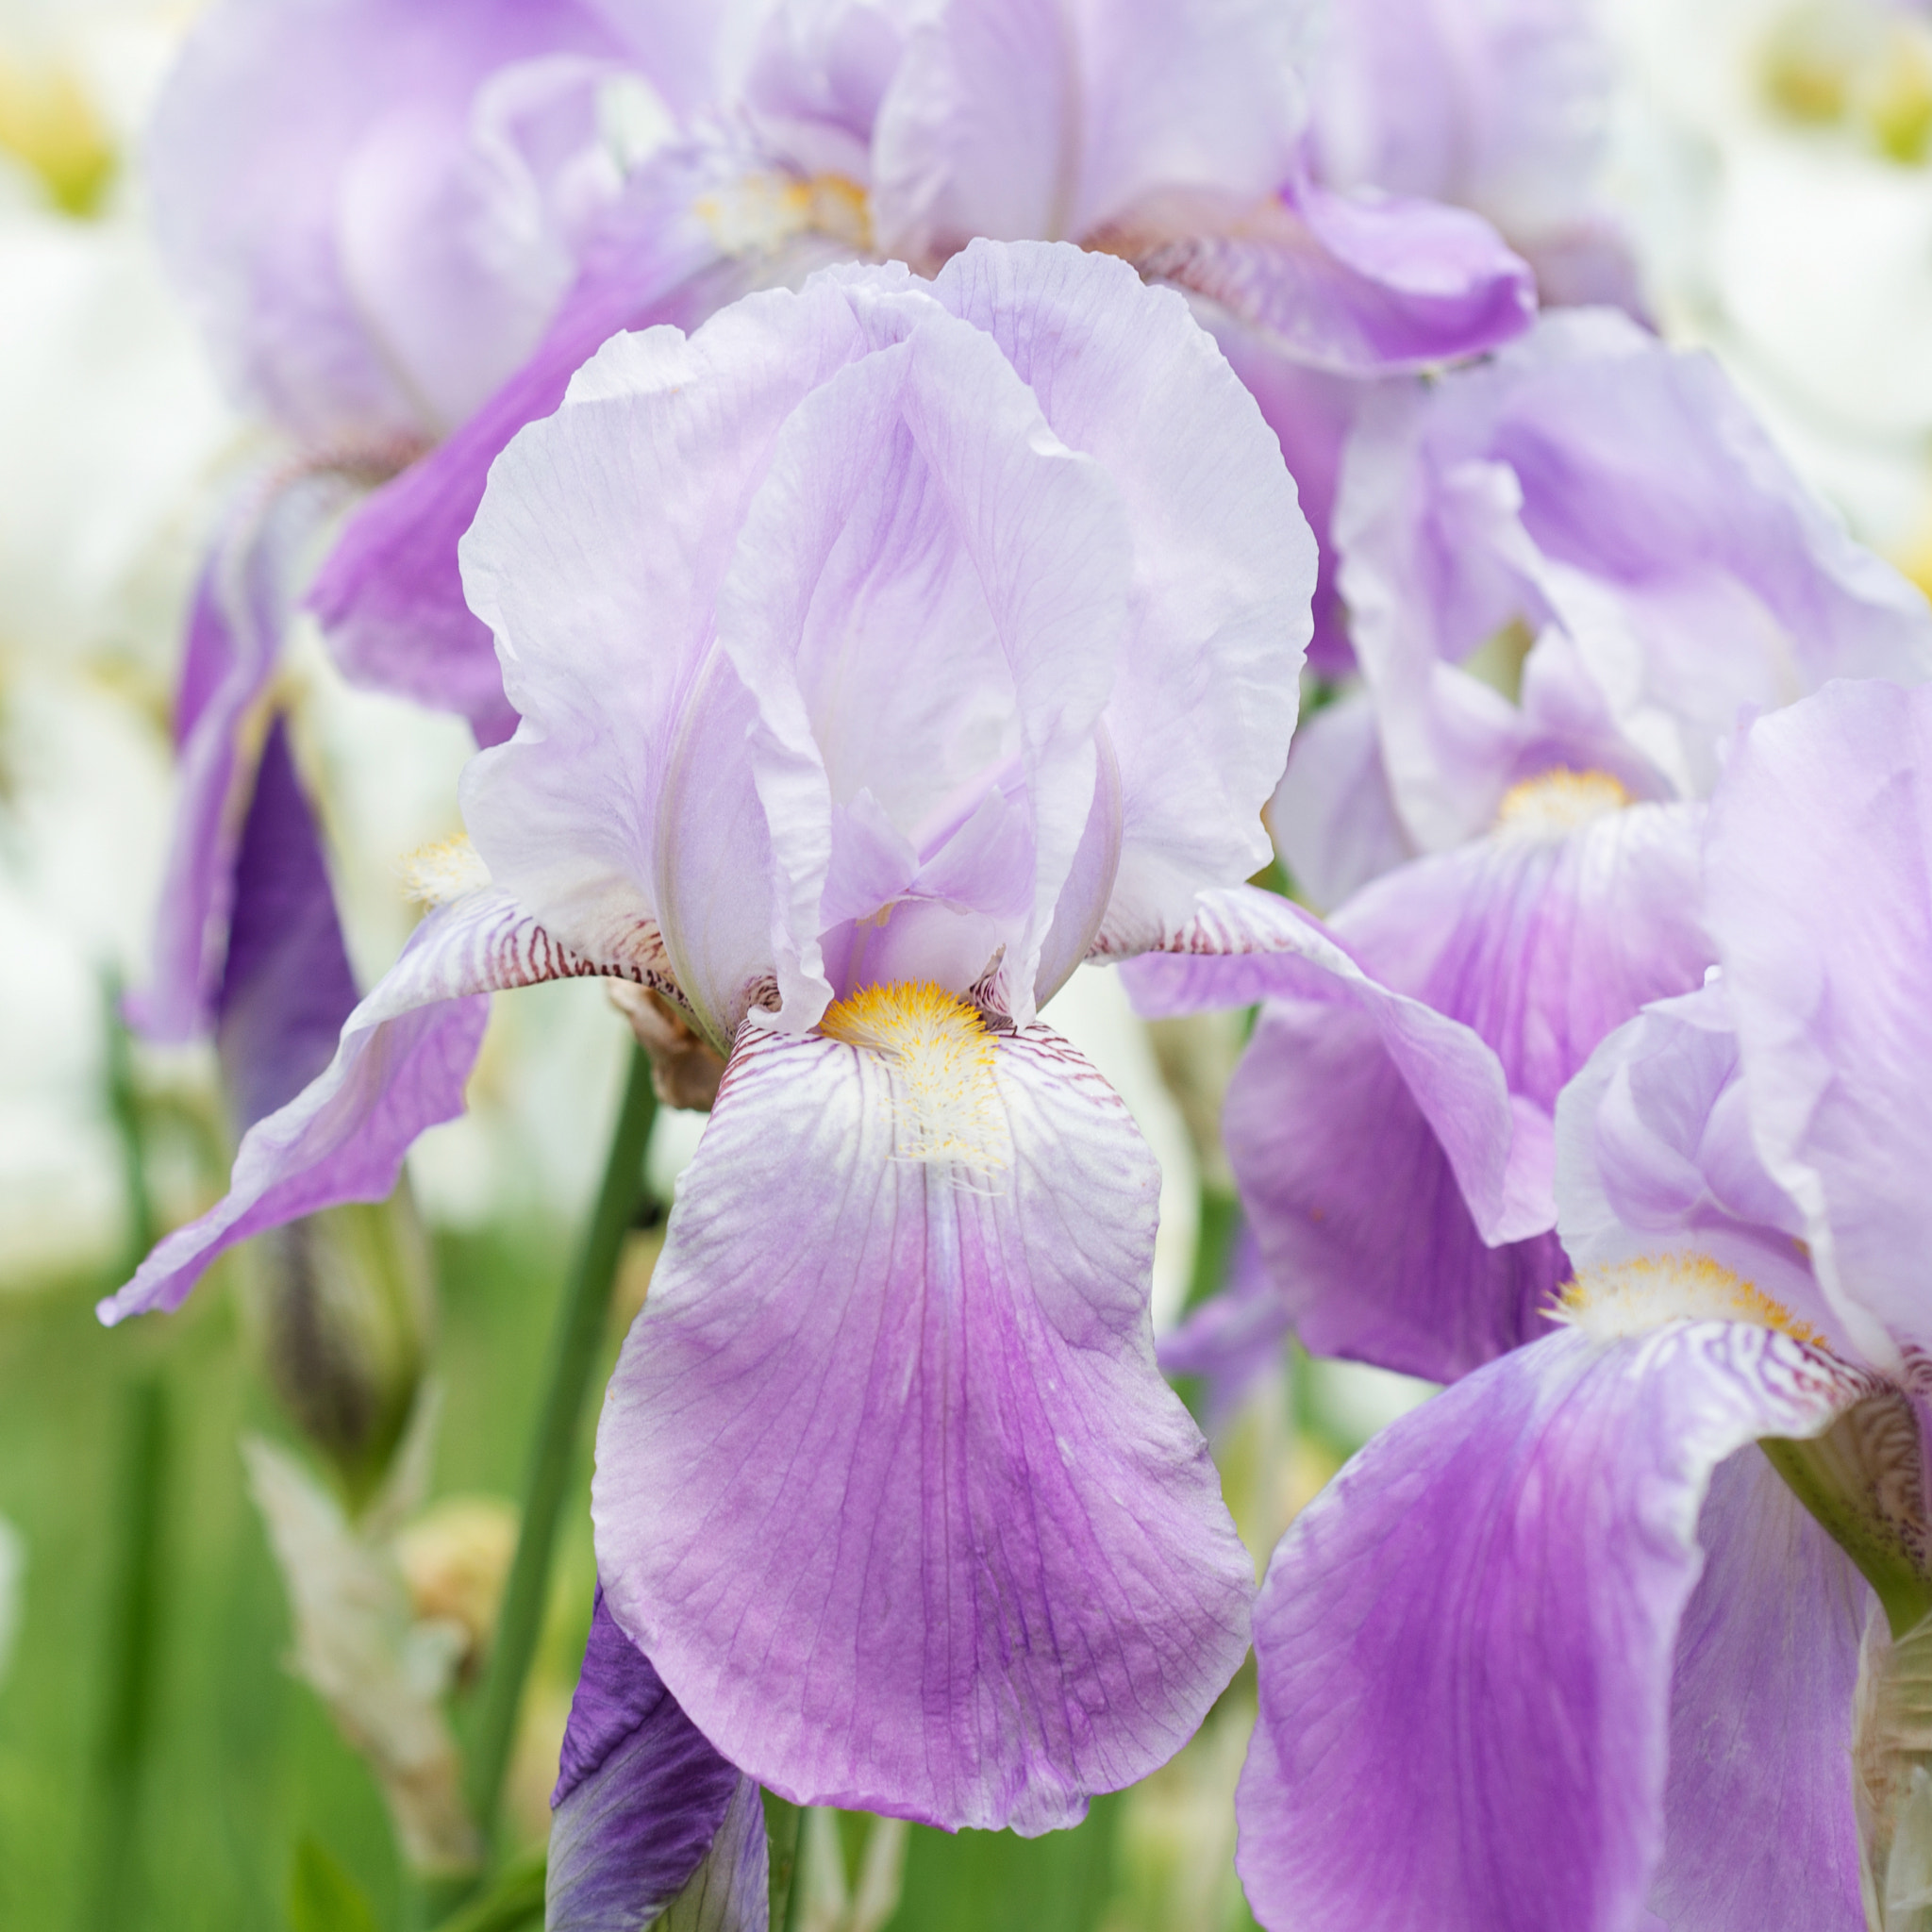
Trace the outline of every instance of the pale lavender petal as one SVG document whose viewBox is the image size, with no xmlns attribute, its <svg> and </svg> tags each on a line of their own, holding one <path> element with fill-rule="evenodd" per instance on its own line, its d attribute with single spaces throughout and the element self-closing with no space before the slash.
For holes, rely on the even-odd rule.
<svg viewBox="0 0 1932 1932">
<path fill-rule="evenodd" d="M 1164 945 L 1124 967 L 1137 1009 L 1147 1018 L 1281 999 L 1304 1000 L 1361 1016 L 1398 1071 L 1403 1085 L 1439 1140 L 1485 1241 L 1521 1240 L 1548 1228 L 1556 1216 L 1549 1195 L 1550 1150 L 1547 1124 L 1533 1108 L 1513 1106 L 1497 1057 L 1469 1027 L 1377 982 L 1313 919 L 1278 896 L 1247 887 L 1201 894 L 1196 918 L 1164 937 Z"/>
<path fill-rule="evenodd" d="M 698 1871 L 744 1780 L 686 1717 L 650 1663 L 616 1624 L 600 1588 L 560 1758 L 548 1848 L 545 1911 L 547 1932 L 645 1932 Z"/>
<path fill-rule="evenodd" d="M 1310 368 L 1285 354 L 1264 332 L 1208 304 L 1203 304 L 1197 319 L 1211 331 L 1238 376 L 1254 396 L 1275 438 L 1320 550 L 1307 667 L 1325 678 L 1340 679 L 1354 670 L 1354 655 L 1336 581 L 1336 558 L 1330 539 L 1330 524 L 1344 446 L 1368 387 L 1360 380 Z"/>
<path fill-rule="evenodd" d="M 1537 313 L 1533 273 L 1483 219 L 1464 209 L 1363 192 L 1343 195 L 1301 176 L 1241 219 L 1133 251 L 1142 273 L 1176 284 L 1222 305 L 1296 360 L 1334 374 L 1363 375 L 1413 370 L 1492 350 L 1524 334 Z"/>
<path fill-rule="evenodd" d="M 1561 1097 L 1557 1110 L 1557 1191 L 1561 1239 L 1579 1271 L 1676 1252 L 1704 1254 L 1747 1280 L 1849 1357 L 1874 1353 L 1857 1322 L 1847 1325 L 1820 1291 L 1798 1207 L 1764 1168 L 1754 1143 L 1728 988 L 1715 981 L 1691 995 L 1657 1003 L 1606 1039 Z M 1889 1354 L 1880 1334 L 1876 1353 Z"/>
<path fill-rule="evenodd" d="M 1932 1093 L 1924 1074 L 1932 1058 L 1932 996 L 1925 967 L 1932 951 L 1932 689 L 1840 683 L 1782 715 L 1759 720 L 1738 748 L 1712 812 L 1706 872 L 1710 918 L 1738 1028 L 1751 1125 L 1766 1167 L 1802 1209 L 1813 1267 L 1825 1294 L 1868 1347 L 1884 1357 L 1875 1324 L 1897 1343 L 1932 1347 L 1924 1263 L 1932 1247 Z"/>
<path fill-rule="evenodd" d="M 1129 609 L 1105 725 L 1121 781 L 1124 825 L 1104 929 L 1116 951 L 1188 916 L 1196 889 L 1246 879 L 1271 856 L 1256 818 L 1280 775 L 1294 722 L 1316 560 L 1312 538 L 1265 421 L 1225 360 L 1176 299 L 1143 288 L 1124 263 L 1063 247 L 972 245 L 933 284 L 936 297 L 991 334 L 1035 393 L 1055 434 L 1099 463 L 1123 497 L 1135 548 Z"/>
<path fill-rule="evenodd" d="M 225 0 L 199 19 L 158 106 L 146 157 L 163 249 L 198 311 L 234 391 L 311 444 L 376 445 L 417 437 L 440 425 L 368 314 L 346 249 L 354 170 L 412 143 L 414 176 L 455 170 L 471 147 L 475 95 L 491 72 L 548 56 L 615 57 L 621 47 L 591 8 L 565 0 Z M 492 249 L 531 252 L 514 221 L 515 182 L 504 182 L 509 203 L 466 239 L 475 243 L 469 269 L 482 272 Z M 498 304 L 521 305 L 517 275 L 484 275 Z M 463 311 L 446 312 L 451 356 L 463 353 Z M 471 308 L 471 327 L 494 321 Z M 425 291 L 440 302 L 456 291 Z"/>
<path fill-rule="evenodd" d="M 777 985 L 807 1024 L 827 998 L 872 980 L 934 979 L 959 993 L 975 984 L 1006 946 L 1000 975 L 1009 1011 L 1029 1018 L 1035 967 L 1094 802 L 1093 730 L 1110 692 L 1127 615 L 1133 552 L 1128 525 L 1108 471 L 1060 442 L 995 339 L 928 299 L 888 291 L 889 312 L 874 322 L 864 282 L 851 282 L 851 300 L 888 341 L 804 398 L 776 440 L 719 595 L 718 632 L 760 713 L 752 757 L 786 896 Z M 833 807 L 864 795 L 918 869 L 896 894 L 839 907 L 827 893 L 863 868 L 850 848 L 860 829 Z M 963 929 L 969 945 L 941 968 L 939 934 L 917 934 L 918 960 L 897 957 L 908 919 Z M 825 980 L 839 913 L 865 926 L 840 983 Z M 976 833 L 990 842 L 991 867 L 959 863 Z M 1008 808 L 982 820 L 980 811 L 1009 786 Z M 908 675 L 908 639 L 923 654 Z"/>
<path fill-rule="evenodd" d="M 248 1236 L 342 1202 L 381 1200 L 391 1191 L 409 1144 L 425 1129 L 462 1111 L 464 1086 L 481 1041 L 490 991 L 547 980 L 625 969 L 587 961 L 558 943 L 505 892 L 479 891 L 432 913 L 418 928 L 392 969 L 350 1015 L 332 1063 L 297 1097 L 250 1128 L 237 1154 L 228 1194 L 198 1220 L 169 1234 L 143 1262 L 131 1282 L 97 1306 L 104 1322 L 178 1306 L 215 1256 Z M 660 949 L 654 932 L 638 935 L 626 976 L 669 988 Z"/>
<path fill-rule="evenodd" d="M 1132 0 L 1099 10 L 1057 0 L 981 0 L 981 4 L 947 7 L 914 37 L 880 108 L 874 157 L 875 222 L 882 249 L 921 262 L 941 260 L 974 237 L 1087 241 L 1158 192 L 1230 198 L 1240 206 L 1268 193 L 1291 171 L 1301 125 L 1302 103 L 1294 65 L 1300 28 L 1297 9 L 1263 0 Z"/>
<path fill-rule="evenodd" d="M 751 285 L 752 266 L 722 257 L 693 209 L 714 169 L 704 157 L 657 167 L 630 185 L 622 207 L 610 212 L 579 276 L 529 359 L 453 433 L 357 508 L 308 593 L 338 660 L 352 679 L 469 716 L 482 743 L 499 743 L 516 728 L 487 625 L 465 605 L 458 543 L 475 517 L 491 465 L 518 428 L 556 410 L 575 370 L 611 335 L 664 322 L 691 328 Z"/>
<path fill-rule="evenodd" d="M 896 1152 L 912 1098 L 872 1050 L 746 1027 L 676 1204 L 648 1305 L 625 1344 L 601 1422 L 593 1503 L 600 1567 L 614 1611 L 707 1735 L 752 1777 L 790 1797 L 966 1825 L 1041 1831 L 1077 1821 L 1090 1794 L 1133 1782 L 1178 1750 L 1242 1658 L 1251 1575 L 1202 1440 L 1156 1369 L 1147 1310 L 1158 1174 L 1124 1107 L 1087 1064 L 1044 1028 L 1000 1036 L 949 1121 L 985 1167 Z"/>
<path fill-rule="evenodd" d="M 1679 1626 L 1672 1695 L 1663 1853 L 1649 1901 L 1668 1924 L 1711 1932 L 1862 1932 L 1859 1859 L 1852 1788 L 1853 1712 L 1861 1637 L 1873 1594 L 1849 1562 L 1761 1455 L 1746 1447 L 1715 1469 L 1697 1528 L 1706 1561 Z"/>
<path fill-rule="evenodd" d="M 290 754 L 286 721 L 277 718 L 264 745 L 235 864 L 233 907 L 221 989 L 215 1004 L 217 1044 L 230 1105 L 231 1129 L 239 1135 L 291 1100 L 327 1067 L 358 996 L 318 832 Z"/>
<path fill-rule="evenodd" d="M 1663 1851 L 1671 1688 L 1682 1617 L 1699 1573 L 1698 1515 L 1714 1467 L 1761 1435 L 1814 1436 L 1866 1390 L 1864 1381 L 1773 1329 L 1724 1324 L 1679 1324 L 1607 1346 L 1571 1331 L 1497 1359 L 1391 1425 L 1299 1517 L 1274 1556 L 1257 1617 L 1262 1734 L 1238 1793 L 1241 1874 L 1261 1923 L 1287 1932 L 1545 1932 L 1552 1926 L 1620 1927 L 1638 1921 Z M 1839 1873 L 1811 1873 L 1802 1897 L 1829 1916 L 1842 1895 Z M 1818 1663 L 1835 1681 L 1839 1659 Z"/>
<path fill-rule="evenodd" d="M 262 479 L 233 508 L 197 587 L 192 609 L 178 726 L 179 795 L 157 913 L 152 979 L 129 1000 L 130 1018 L 140 1029 L 161 1041 L 185 1041 L 207 1026 L 220 984 L 235 889 L 233 874 L 250 775 L 238 769 L 238 741 L 275 673 L 292 605 L 295 577 L 308 543 L 341 499 L 343 485 L 328 475 L 296 473 Z"/>
<path fill-rule="evenodd" d="M 728 662 L 713 652 L 716 594 L 735 554 L 740 528 L 781 429 L 805 396 L 868 346 L 842 287 L 821 277 L 798 296 L 775 291 L 739 302 L 687 339 L 669 326 L 614 338 L 574 379 L 561 410 L 524 430 L 503 453 L 460 556 L 471 604 L 495 632 L 507 694 L 525 721 L 514 740 L 475 758 L 463 779 L 464 818 L 493 875 L 569 946 L 590 958 L 620 956 L 638 925 L 661 918 L 680 981 L 708 1031 L 724 1044 L 771 962 L 774 866 L 742 739 L 755 712 Z M 686 719 L 706 737 L 682 741 L 673 791 L 673 748 Z"/>
</svg>

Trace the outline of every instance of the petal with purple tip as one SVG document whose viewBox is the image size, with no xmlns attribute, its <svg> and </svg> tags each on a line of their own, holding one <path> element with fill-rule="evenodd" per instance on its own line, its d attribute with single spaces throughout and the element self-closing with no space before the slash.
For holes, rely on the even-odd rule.
<svg viewBox="0 0 1932 1932">
<path fill-rule="evenodd" d="M 653 930 L 636 937 L 628 970 L 589 962 L 559 945 L 502 891 L 476 891 L 431 914 L 410 938 L 396 964 L 348 1018 L 332 1063 L 307 1089 L 250 1129 L 237 1153 L 228 1193 L 211 1210 L 159 1241 L 126 1286 L 97 1306 L 104 1322 L 178 1306 L 217 1254 L 251 1235 L 342 1202 L 383 1200 L 392 1190 L 408 1149 L 424 1130 L 458 1114 L 486 1019 L 489 991 L 611 971 L 675 991 Z"/>
<path fill-rule="evenodd" d="M 1147 1309 L 1158 1173 L 1117 1096 L 1044 1028 L 979 1039 L 957 1091 L 908 1073 L 871 1047 L 772 1033 L 746 1028 L 679 1196 L 647 1308 L 626 1341 L 601 1422 L 593 1507 L 601 1570 L 614 1610 L 709 1738 L 751 1776 L 793 1799 L 1031 1834 L 1077 1821 L 1091 1792 L 1120 1788 L 1167 1759 L 1190 1735 L 1244 1655 L 1251 1574 L 1201 1438 L 1156 1369 Z M 953 1155 L 918 1134 L 923 1109 L 946 1109 Z"/>
<path fill-rule="evenodd" d="M 1697 1521 L 1714 1469 L 1760 1436 L 1814 1436 L 1866 1391 L 1863 1379 L 1768 1327 L 1685 1323 L 1606 1345 L 1575 1332 L 1551 1337 L 1490 1364 L 1385 1430 L 1297 1521 L 1274 1557 L 1256 1621 L 1264 1741 L 1253 1754 L 1239 1794 L 1241 1876 L 1262 1924 L 1304 1932 L 1545 1932 L 1550 1925 L 1611 1926 L 1638 1921 L 1662 1854 L 1672 1683 L 1682 1621 L 1701 1566 Z M 1828 1925 L 1843 1888 L 1839 1871 L 1807 1874 L 1800 1899 Z"/>
<path fill-rule="evenodd" d="M 707 1859 L 741 1788 L 756 1791 L 690 1723 L 647 1659 L 615 1624 L 600 1590 L 562 1749 L 549 1844 L 546 1881 L 546 1924 L 551 1932 L 643 1932 L 683 1890 Z"/>
</svg>

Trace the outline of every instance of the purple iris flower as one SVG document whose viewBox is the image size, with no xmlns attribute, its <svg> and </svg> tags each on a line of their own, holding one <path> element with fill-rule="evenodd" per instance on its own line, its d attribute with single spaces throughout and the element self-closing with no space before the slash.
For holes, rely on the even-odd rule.
<svg viewBox="0 0 1932 1932">
<path fill-rule="evenodd" d="M 1370 1011 L 1471 1152 L 1471 1195 L 1501 1198 L 1502 1074 L 1468 1030 L 1375 986 L 1292 908 L 1238 884 L 1267 856 L 1258 818 L 1294 720 L 1314 552 L 1273 436 L 1185 303 L 1110 258 L 1061 245 L 974 243 L 929 284 L 897 267 L 840 269 L 736 305 L 689 338 L 668 327 L 613 340 L 498 462 L 464 561 L 524 724 L 465 777 L 474 865 L 349 1022 L 329 1072 L 243 1141 L 227 1200 L 163 1242 L 104 1315 L 175 1305 L 222 1246 L 328 1202 L 386 1192 L 415 1133 L 458 1110 L 490 990 L 599 973 L 653 986 L 730 1059 L 604 1410 L 593 1506 L 607 1602 L 695 1725 L 734 1766 L 787 1796 L 963 1824 L 1050 1829 L 1165 1759 L 1190 1734 L 1245 1654 L 1250 1573 L 1200 1436 L 1156 1370 L 1147 1310 L 1158 1175 L 1121 1102 L 1034 1011 L 1084 958 L 1143 951 L 1283 953 Z"/>
<path fill-rule="evenodd" d="M 1057 0 L 757 6 L 739 15 L 631 0 L 225 0 L 201 23 L 161 105 L 150 154 L 161 238 L 240 396 L 289 432 L 304 454 L 262 485 L 217 549 L 206 613 L 222 633 L 220 697 L 183 727 L 185 791 L 143 1024 L 183 1038 L 207 1020 L 233 900 L 233 841 L 249 782 L 235 735 L 268 686 L 308 542 L 353 491 L 382 482 L 344 527 L 307 594 L 349 676 L 467 716 L 485 744 L 515 728 L 487 631 L 465 606 L 456 558 L 492 459 L 522 425 L 557 408 L 572 372 L 613 332 L 667 321 L 689 328 L 751 287 L 796 284 L 830 258 L 891 253 L 931 270 L 972 235 L 1064 237 L 1129 256 L 1147 276 L 1206 292 L 1298 361 L 1355 371 L 1409 368 L 1491 346 L 1524 328 L 1533 304 L 1528 271 L 1482 221 L 1461 210 L 1326 189 L 1309 172 L 1296 62 L 1303 8 L 1253 0 L 1198 0 L 1180 8 L 1086 8 Z"/>
<path fill-rule="evenodd" d="M 1852 540 L 1790 472 L 1710 360 L 1669 350 L 1613 312 L 1555 314 L 1490 364 L 1376 396 L 1350 450 L 1337 525 L 1365 690 L 1314 716 L 1300 734 L 1272 818 L 1292 869 L 1314 888 L 1349 891 L 1329 929 L 1374 978 L 1471 1026 L 1500 1057 L 1516 1114 L 1512 1165 L 1529 1185 L 1515 1240 L 1497 1242 L 1463 1196 L 1454 1159 L 1365 1015 L 1337 1019 L 1324 998 L 1279 998 L 1266 1009 L 1227 1096 L 1226 1141 L 1263 1256 L 1307 1346 L 1444 1381 L 1545 1330 L 1543 1308 L 1570 1268 L 1555 1234 L 1547 1150 L 1556 1098 L 1602 1039 L 1650 1001 L 1694 990 L 1714 957 L 1698 905 L 1699 824 L 1724 744 L 1740 710 L 1778 706 L 1837 675 L 1932 676 L 1932 618 L 1920 592 Z M 1176 1008 L 1172 963 L 1137 964 L 1143 1010 Z M 1360 886 L 1353 874 L 1404 859 Z"/>
<path fill-rule="evenodd" d="M 1704 905 L 1722 971 L 1697 991 L 1651 1007 L 1603 1043 L 1558 1108 L 1560 1231 L 1578 1271 L 1557 1306 L 1559 1329 L 1481 1368 L 1376 1439 L 1294 1525 L 1275 1555 L 1257 1614 L 1261 1716 L 1240 1796 L 1241 1872 L 1261 1922 L 1278 1927 L 1709 1927 L 1711 1932 L 1846 1932 L 1919 1924 L 1932 1858 L 1932 1745 L 1922 1716 L 1932 1639 L 1932 1518 L 1926 1507 L 1926 1252 L 1932 1234 L 1931 986 L 1924 968 L 1932 941 L 1932 688 L 1845 681 L 1757 723 L 1736 747 L 1706 827 Z"/>
</svg>

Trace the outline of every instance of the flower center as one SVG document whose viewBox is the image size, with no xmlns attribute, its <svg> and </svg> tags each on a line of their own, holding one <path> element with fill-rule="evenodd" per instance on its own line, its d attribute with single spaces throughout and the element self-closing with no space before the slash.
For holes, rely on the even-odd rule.
<svg viewBox="0 0 1932 1932">
<path fill-rule="evenodd" d="M 767 252 L 807 232 L 823 234 L 860 254 L 872 248 L 870 208 L 865 189 L 843 175 L 828 174 L 803 179 L 781 172 L 754 173 L 699 198 L 694 210 L 723 252 L 734 256 Z"/>
<path fill-rule="evenodd" d="M 1743 1323 L 1776 1329 L 1807 1345 L 1824 1346 L 1824 1338 L 1782 1305 L 1707 1256 L 1694 1254 L 1642 1257 L 1584 1271 L 1569 1283 L 1547 1312 L 1552 1319 L 1575 1326 L 1600 1342 L 1644 1334 L 1673 1321 L 1721 1321 Z"/>
<path fill-rule="evenodd" d="M 1517 784 L 1506 792 L 1497 809 L 1496 830 L 1535 838 L 1557 838 L 1596 819 L 1624 808 L 1634 801 L 1625 787 L 1609 773 L 1557 768 Z"/>
<path fill-rule="evenodd" d="M 1011 1143 L 995 1075 L 995 1042 L 976 1007 L 932 982 L 870 985 L 830 1007 L 820 1024 L 824 1036 L 882 1057 L 891 1069 L 899 1129 L 898 1157 L 923 1162 L 947 1162 L 984 1174 L 1008 1166 Z"/>
</svg>

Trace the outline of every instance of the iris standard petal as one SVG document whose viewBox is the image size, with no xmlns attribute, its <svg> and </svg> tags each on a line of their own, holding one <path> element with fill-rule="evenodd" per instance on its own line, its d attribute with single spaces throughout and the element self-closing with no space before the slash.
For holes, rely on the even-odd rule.
<svg viewBox="0 0 1932 1932">
<path fill-rule="evenodd" d="M 1132 540 L 1132 578 L 1106 728 L 1122 791 L 1119 858 L 1106 909 L 1106 930 L 1118 952 L 1187 917 L 1201 885 L 1236 885 L 1268 861 L 1256 816 L 1279 778 L 1295 719 L 1316 566 L 1315 546 L 1274 440 L 1254 400 L 1180 301 L 1143 287 L 1124 262 L 1065 247 L 972 244 L 935 278 L 934 296 L 994 338 L 1064 443 L 1094 458 L 1119 491 Z"/>
<path fill-rule="evenodd" d="M 1029 1019 L 1035 966 L 1093 804 L 1095 725 L 1111 689 L 1126 618 L 1133 546 L 1108 469 L 1061 443 L 994 339 L 928 298 L 888 292 L 891 341 L 803 398 L 775 440 L 719 597 L 718 635 L 760 711 L 751 757 L 786 894 L 778 985 L 802 1024 L 812 1024 L 830 991 L 844 994 L 868 980 L 946 976 L 859 966 L 855 983 L 813 990 L 820 933 L 834 924 L 825 881 L 847 857 L 833 812 L 864 795 L 919 871 L 906 893 L 996 925 L 946 988 L 963 993 L 980 978 L 1004 942 L 1009 1008 Z M 999 862 L 977 887 L 948 862 L 983 805 L 1012 786 Z M 861 921 L 885 911 L 895 927 L 909 906 L 858 904 Z M 867 316 L 866 285 L 852 283 L 852 301 Z"/>
<path fill-rule="evenodd" d="M 1932 1144 L 1932 1094 L 1923 1074 L 1932 1050 L 1932 997 L 1924 965 L 1932 947 L 1932 793 L 1925 779 L 1932 747 L 1932 690 L 1844 681 L 1782 714 L 1758 721 L 1739 747 L 1712 811 L 1705 868 L 1710 917 L 1740 1041 L 1752 1131 L 1769 1170 L 1803 1210 L 1812 1265 L 1826 1294 L 1847 1323 L 1879 1324 L 1895 1342 L 1932 1346 L 1924 1262 L 1932 1242 L 1932 1191 L 1925 1183 Z"/>
<path fill-rule="evenodd" d="M 1672 1693 L 1663 1852 L 1650 1900 L 1667 1924 L 1712 1932 L 1862 1932 L 1858 1844 L 1852 1789 L 1853 1713 L 1860 1641 L 1873 1594 L 1852 1566 L 1761 1455 L 1747 1447 L 1715 1469 L 1697 1528 L 1706 1561 L 1680 1623 Z"/>
<path fill-rule="evenodd" d="M 690 1723 L 651 1665 L 613 1621 L 600 1589 L 562 1748 L 548 1849 L 545 1905 L 547 1932 L 645 1932 L 677 1895 L 707 1857 L 743 1779 Z"/>
<path fill-rule="evenodd" d="M 1251 1574 L 1199 1434 L 1156 1369 L 1147 1309 L 1158 1173 L 1120 1101 L 1074 1052 L 1043 1028 L 991 1037 L 972 1019 L 895 1060 L 869 1047 L 746 1028 L 678 1197 L 648 1305 L 625 1344 L 600 1425 L 593 1507 L 601 1571 L 614 1610 L 706 1734 L 751 1776 L 796 1801 L 858 1807 L 941 1824 L 1042 1831 L 1077 1821 L 1091 1792 L 1122 1787 L 1167 1759 L 1191 1734 L 1244 1655 Z"/>
<path fill-rule="evenodd" d="M 1263 1924 L 1305 1932 L 1545 1932 L 1554 1925 L 1612 1932 L 1639 1919 L 1663 1848 L 1667 1740 L 1680 1623 L 1699 1572 L 1698 1516 L 1714 1468 L 1759 1436 L 1813 1436 L 1867 1390 L 1863 1380 L 1774 1329 L 1724 1323 L 1680 1324 L 1609 1344 L 1572 1331 L 1512 1352 L 1443 1392 L 1379 1435 L 1298 1519 L 1274 1556 L 1256 1620 L 1264 1744 L 1253 1754 L 1238 1797 L 1242 1881 Z M 1812 1877 L 1828 1903 L 1839 1895 L 1836 1873 Z"/>
<path fill-rule="evenodd" d="M 1098 8 L 1074 0 L 977 0 L 945 7 L 910 40 L 898 73 L 881 103 L 874 152 L 875 221 L 883 249 L 917 261 L 939 261 L 974 238 L 1086 241 L 1157 191 L 1211 193 L 1246 201 L 1271 191 L 1290 172 L 1303 116 L 1295 66 L 1303 8 L 1257 0 L 1141 0 Z"/>
<path fill-rule="evenodd" d="M 500 890 L 475 891 L 432 913 L 410 938 L 396 964 L 350 1015 L 332 1062 L 307 1089 L 248 1130 L 236 1156 L 229 1191 L 211 1210 L 159 1241 L 126 1286 L 97 1306 L 104 1322 L 178 1306 L 215 1256 L 246 1237 L 341 1202 L 382 1200 L 391 1192 L 408 1147 L 425 1128 L 458 1115 L 487 1017 L 489 991 L 610 971 L 561 947 Z M 675 991 L 652 929 L 637 939 L 627 976 Z"/>
</svg>

